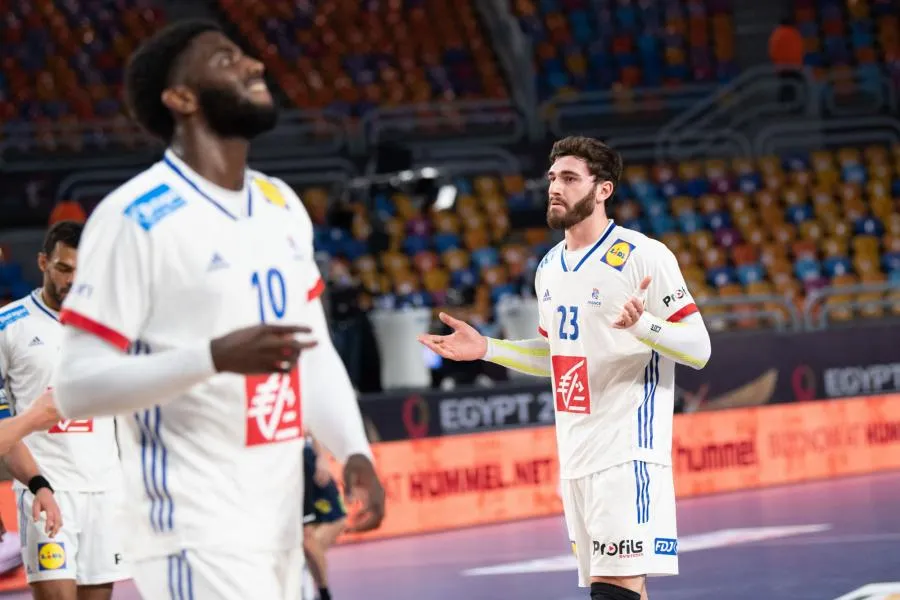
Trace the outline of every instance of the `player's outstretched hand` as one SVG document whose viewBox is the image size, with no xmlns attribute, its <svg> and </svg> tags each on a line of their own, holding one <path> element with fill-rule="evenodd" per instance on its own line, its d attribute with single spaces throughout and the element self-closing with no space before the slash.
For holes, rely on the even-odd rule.
<svg viewBox="0 0 900 600">
<path fill-rule="evenodd" d="M 48 536 L 52 538 L 56 535 L 62 525 L 62 518 L 60 509 L 51 490 L 45 487 L 40 489 L 35 496 L 32 507 L 32 516 L 35 523 L 39 522 L 43 512 L 45 519 L 45 531 Z"/>
<path fill-rule="evenodd" d="M 471 361 L 483 358 L 487 350 L 487 340 L 472 326 L 441 311 L 439 317 L 442 322 L 453 329 L 453 333 L 446 335 L 437 335 L 425 334 L 418 336 L 418 341 L 444 358 L 456 361 Z"/>
<path fill-rule="evenodd" d="M 362 508 L 352 518 L 346 531 L 356 533 L 370 531 L 376 529 L 380 526 L 385 514 L 385 492 L 370 459 L 363 455 L 357 454 L 349 457 L 346 462 L 343 473 L 344 479 L 344 494 L 348 503 L 358 500 L 362 503 Z"/>
<path fill-rule="evenodd" d="M 312 333 L 310 327 L 286 325 L 271 325 L 263 324 L 237 330 L 211 341 L 211 350 L 214 366 L 218 372 L 229 372 L 243 374 L 263 374 L 277 372 L 288 372 L 294 367 L 302 351 L 315 347 L 317 343 L 310 339 L 302 339 L 297 335 L 306 336 Z"/>
<path fill-rule="evenodd" d="M 644 310 L 644 300 L 646 295 L 646 291 L 651 283 L 652 278 L 647 275 L 642 281 L 637 292 L 625 304 L 617 320 L 613 323 L 613 327 L 619 329 L 627 329 L 633 326 L 639 319 Z"/>
</svg>

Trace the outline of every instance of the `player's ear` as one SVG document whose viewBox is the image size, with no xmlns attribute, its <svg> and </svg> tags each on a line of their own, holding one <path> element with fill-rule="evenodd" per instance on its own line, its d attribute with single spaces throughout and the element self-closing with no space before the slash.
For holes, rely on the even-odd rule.
<svg viewBox="0 0 900 600">
<path fill-rule="evenodd" d="M 184 115 L 189 115 L 195 113 L 198 107 L 197 97 L 187 86 L 179 85 L 164 89 L 161 95 L 161 102 L 171 111 Z"/>
<path fill-rule="evenodd" d="M 39 269 L 42 273 L 46 271 L 47 266 L 48 262 L 48 256 L 43 252 L 39 252 L 37 256 L 37 264 Z"/>
</svg>

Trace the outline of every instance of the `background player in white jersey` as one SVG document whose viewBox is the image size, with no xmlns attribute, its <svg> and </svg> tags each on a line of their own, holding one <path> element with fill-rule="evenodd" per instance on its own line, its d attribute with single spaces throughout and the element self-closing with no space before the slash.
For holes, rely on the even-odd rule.
<svg viewBox="0 0 900 600">
<path fill-rule="evenodd" d="M 319 296 L 324 288 L 313 258 L 312 224 L 298 197 L 282 182 L 246 168 L 250 139 L 275 126 L 277 112 L 260 63 L 247 56 L 212 23 L 184 20 L 151 37 L 131 58 L 126 74 L 126 96 L 135 119 L 169 146 L 163 159 L 104 198 L 88 220 L 81 245 L 79 271 L 61 315 L 64 330 L 56 397 L 60 413 L 69 418 L 116 414 L 130 514 L 128 549 L 135 580 L 143 598 L 244 599 L 298 599 L 302 572 L 303 433 L 306 426 L 345 466 L 345 486 L 365 502 L 359 526 L 374 529 L 383 517 L 384 493 L 375 473 L 353 388 L 330 338 Z"/>
<path fill-rule="evenodd" d="M 539 304 L 540 338 L 514 341 L 486 339 L 469 325 L 444 314 L 440 318 L 455 331 L 450 336 L 423 335 L 420 340 L 440 355 L 455 360 L 487 360 L 527 373 L 552 378 L 556 402 L 556 426 L 565 517 L 579 566 L 579 585 L 591 588 L 591 599 L 635 600 L 647 596 L 645 576 L 678 574 L 674 487 L 671 466 L 671 441 L 674 404 L 674 368 L 676 362 L 700 369 L 710 356 L 710 338 L 673 255 L 662 243 L 611 222 L 608 208 L 623 168 L 619 154 L 598 140 L 574 136 L 556 142 L 550 156 L 548 226 L 565 231 L 565 239 L 543 258 L 536 274 L 535 289 Z"/>
<path fill-rule="evenodd" d="M 59 421 L 46 431 L 32 433 L 10 451 L 5 460 L 14 477 L 23 560 L 34 597 L 43 600 L 109 600 L 115 582 L 128 578 L 120 535 L 121 525 L 116 518 L 121 500 L 118 455 L 113 420 L 109 418 Z M 37 260 L 43 275 L 42 287 L 5 308 L 0 317 L 0 366 L 10 409 L 0 412 L 3 417 L 24 411 L 51 385 L 62 333 L 59 310 L 72 285 L 76 270 L 78 247 L 83 228 L 81 224 L 66 221 L 55 224 L 47 233 Z M 33 517 L 52 495 L 53 489 L 60 508 L 47 511 L 62 510 L 62 527 L 53 539 Z"/>
</svg>

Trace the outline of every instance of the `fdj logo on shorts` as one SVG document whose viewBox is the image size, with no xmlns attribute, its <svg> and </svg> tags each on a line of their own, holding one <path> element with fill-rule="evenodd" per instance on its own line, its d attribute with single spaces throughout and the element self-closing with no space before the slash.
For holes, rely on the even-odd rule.
<svg viewBox="0 0 900 600">
<path fill-rule="evenodd" d="M 669 538 L 656 538 L 654 544 L 654 554 L 676 556 L 677 554 L 677 540 Z"/>
<path fill-rule="evenodd" d="M 247 406 L 246 445 L 251 446 L 285 441 L 300 438 L 302 431 L 300 390 L 298 369 L 296 367 L 288 373 L 281 374 L 246 376 L 246 400 Z"/>
<path fill-rule="evenodd" d="M 40 571 L 51 571 L 65 569 L 67 560 L 64 543 L 60 542 L 46 542 L 38 544 L 38 562 Z"/>
<path fill-rule="evenodd" d="M 602 257 L 601 262 L 605 263 L 616 270 L 621 271 L 629 259 L 631 254 L 635 247 L 633 244 L 620 239 L 618 239 Z"/>
<path fill-rule="evenodd" d="M 597 541 L 593 541 L 593 554 L 598 553 L 607 556 L 623 558 L 631 558 L 638 557 L 643 555 L 643 542 L 639 540 L 622 540 L 618 542 L 613 542 L 601 543 Z"/>
</svg>

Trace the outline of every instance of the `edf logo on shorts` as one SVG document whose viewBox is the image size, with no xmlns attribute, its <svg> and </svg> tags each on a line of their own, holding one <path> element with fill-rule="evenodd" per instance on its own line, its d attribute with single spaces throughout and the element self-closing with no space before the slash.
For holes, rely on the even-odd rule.
<svg viewBox="0 0 900 600">
<path fill-rule="evenodd" d="M 655 554 L 675 556 L 677 555 L 677 540 L 669 538 L 656 538 L 654 544 L 654 550 Z"/>
</svg>

